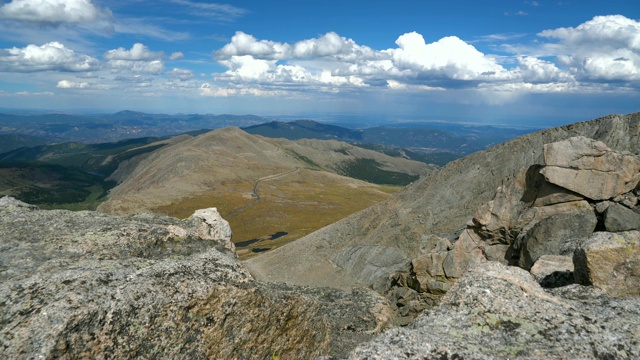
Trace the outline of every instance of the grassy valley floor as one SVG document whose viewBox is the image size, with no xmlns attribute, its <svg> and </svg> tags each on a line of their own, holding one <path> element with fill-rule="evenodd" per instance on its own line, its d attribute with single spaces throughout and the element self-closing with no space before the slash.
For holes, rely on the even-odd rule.
<svg viewBox="0 0 640 360">
<path fill-rule="evenodd" d="M 222 216 L 230 223 L 233 233 L 233 240 L 237 247 L 239 256 L 246 259 L 275 248 L 302 237 L 320 228 L 335 222 L 385 199 L 392 193 L 398 191 L 402 187 L 370 184 L 355 180 L 346 183 L 343 177 L 323 172 L 306 169 L 299 169 L 282 176 L 268 177 L 257 184 L 244 182 L 224 183 L 224 190 L 215 189 L 197 196 L 190 197 L 170 205 L 157 207 L 152 211 L 180 218 L 185 218 L 191 215 L 195 210 L 208 207 L 217 207 Z"/>
</svg>

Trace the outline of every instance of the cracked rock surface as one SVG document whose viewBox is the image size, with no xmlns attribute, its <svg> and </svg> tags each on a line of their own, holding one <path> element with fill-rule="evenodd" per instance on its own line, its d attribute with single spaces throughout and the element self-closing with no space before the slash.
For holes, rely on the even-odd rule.
<svg viewBox="0 0 640 360">
<path fill-rule="evenodd" d="M 527 271 L 495 262 L 487 262 L 474 265 L 458 280 L 442 299 L 441 304 L 429 312 L 425 312 L 407 327 L 391 329 L 370 342 L 360 346 L 350 356 L 354 359 L 457 359 L 500 359 L 513 358 L 524 359 L 557 358 L 580 359 L 635 359 L 640 357 L 640 321 L 640 300 L 634 297 L 620 298 L 612 297 L 595 287 L 587 287 L 575 284 L 552 289 L 543 289 Z"/>
<path fill-rule="evenodd" d="M 0 358 L 264 358 L 274 356 L 285 358 L 308 358 L 322 356 L 345 356 L 357 344 L 370 339 L 389 322 L 386 304 L 381 297 L 369 290 L 363 289 L 347 293 L 336 289 L 296 287 L 256 282 L 233 253 L 227 224 L 214 209 L 198 212 L 190 218 L 181 220 L 149 214 L 126 217 L 112 216 L 94 212 L 44 211 L 10 198 L 0 198 Z"/>
</svg>

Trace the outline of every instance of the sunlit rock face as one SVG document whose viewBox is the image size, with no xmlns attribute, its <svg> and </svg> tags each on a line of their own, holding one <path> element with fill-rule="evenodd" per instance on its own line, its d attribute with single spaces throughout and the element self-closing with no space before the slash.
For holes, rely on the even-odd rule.
<svg viewBox="0 0 640 360">
<path fill-rule="evenodd" d="M 267 358 L 275 354 L 285 358 L 309 358 L 321 356 L 344 356 L 358 343 L 368 340 L 388 323 L 390 314 L 384 301 L 380 296 L 367 289 L 355 290 L 350 294 L 334 289 L 316 289 L 257 283 L 238 259 L 233 250 L 230 227 L 214 208 L 201 210 L 184 220 L 149 214 L 120 217 L 93 212 L 45 211 L 11 198 L 0 198 L 0 354 L 1 358 L 104 358 Z"/>
</svg>

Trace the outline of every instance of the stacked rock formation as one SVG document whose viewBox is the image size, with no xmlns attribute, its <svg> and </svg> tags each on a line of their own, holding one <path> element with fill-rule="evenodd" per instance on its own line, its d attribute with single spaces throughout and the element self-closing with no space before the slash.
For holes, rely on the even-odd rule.
<svg viewBox="0 0 640 360">
<path fill-rule="evenodd" d="M 640 356 L 640 324 L 635 320 L 640 313 L 640 210 L 638 204 L 640 173 L 640 157 L 614 151 L 601 142 L 582 136 L 544 145 L 545 165 L 522 169 L 514 181 L 498 189 L 494 199 L 483 205 L 454 243 L 442 238 L 432 238 L 426 251 L 411 262 L 409 269 L 392 275 L 387 296 L 398 303 L 398 293 L 415 301 L 434 298 L 446 293 L 434 310 L 421 316 L 406 328 L 391 330 L 353 353 L 353 358 L 556 358 L 636 358 Z M 402 324 L 410 323 L 406 317 L 418 313 L 429 304 L 415 304 L 400 298 L 401 306 L 395 306 L 405 318 Z M 403 293 L 398 289 L 411 287 L 419 295 Z M 414 311 L 405 308 L 414 305 Z"/>
<path fill-rule="evenodd" d="M 490 260 L 519 266 L 529 271 L 540 257 L 550 255 L 571 257 L 581 240 L 589 238 L 596 230 L 614 232 L 640 229 L 640 210 L 637 206 L 639 191 L 636 187 L 640 179 L 640 160 L 638 156 L 613 151 L 602 142 L 584 137 L 573 137 L 566 140 L 544 145 L 545 166 L 536 165 L 521 170 L 515 180 L 497 189 L 494 199 L 483 205 L 453 244 L 444 238 L 432 238 L 425 252 L 412 261 L 409 269 L 396 274 L 391 278 L 390 286 L 409 286 L 418 291 L 435 295 L 442 294 L 464 273 L 469 264 Z"/>
</svg>

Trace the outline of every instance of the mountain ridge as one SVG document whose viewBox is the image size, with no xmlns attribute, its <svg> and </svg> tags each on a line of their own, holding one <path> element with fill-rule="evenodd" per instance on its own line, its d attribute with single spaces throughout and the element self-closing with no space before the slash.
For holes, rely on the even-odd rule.
<svg viewBox="0 0 640 360">
<path fill-rule="evenodd" d="M 366 174 L 376 170 L 382 180 L 387 179 L 397 185 L 417 179 L 419 175 L 432 171 L 435 167 L 402 158 L 396 158 L 336 141 L 302 140 L 295 142 L 284 139 L 274 139 L 251 135 L 236 127 L 229 127 L 212 131 L 159 149 L 141 158 L 133 160 L 135 164 L 124 163 L 110 178 L 120 183 L 110 191 L 108 199 L 99 206 L 98 210 L 118 214 L 129 214 L 141 211 L 155 211 L 178 217 L 184 216 L 207 204 L 216 205 L 232 224 L 246 224 L 237 228 L 234 241 L 245 242 L 272 234 L 284 232 L 288 235 L 269 243 L 269 248 L 290 240 L 387 197 L 391 188 L 356 179 L 358 173 Z M 291 220 L 302 216 L 309 224 Z M 260 234 L 255 233 L 260 227 L 270 229 Z M 276 206 L 269 211 L 267 204 Z"/>
<path fill-rule="evenodd" d="M 463 229 L 479 207 L 492 199 L 500 185 L 513 180 L 523 167 L 542 163 L 542 144 L 579 135 L 601 140 L 612 148 L 637 154 L 639 150 L 640 128 L 640 113 L 625 115 L 612 115 L 586 122 L 582 122 L 529 134 L 459 159 L 411 184 L 390 198 L 317 231 L 283 247 L 246 261 L 247 266 L 258 279 L 303 285 L 330 286 L 346 289 L 358 285 L 383 287 L 389 275 L 407 264 L 431 235 L 442 236 L 453 240 Z"/>
</svg>

